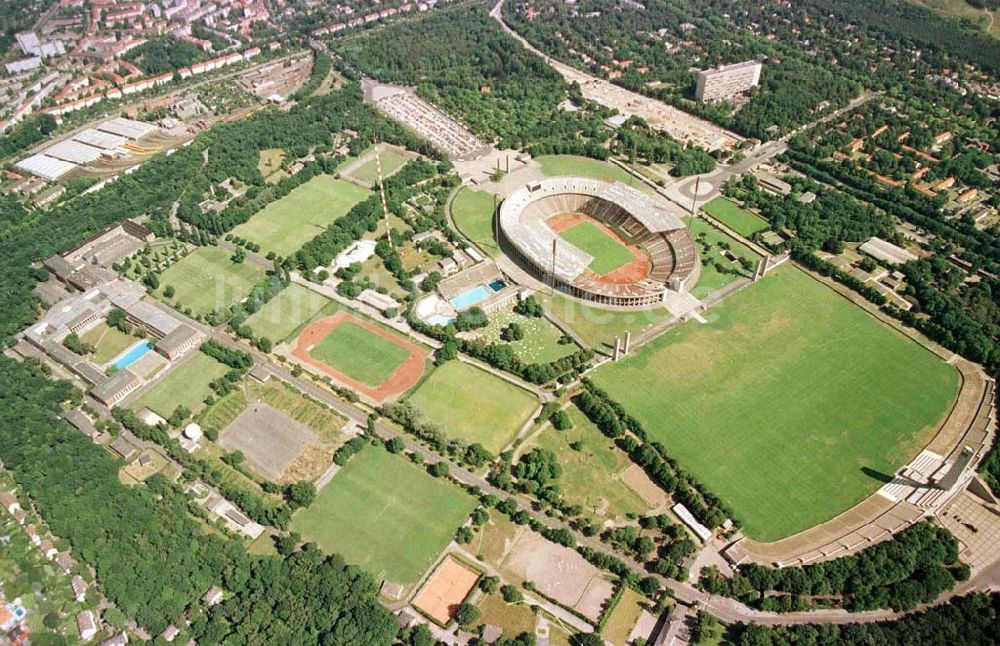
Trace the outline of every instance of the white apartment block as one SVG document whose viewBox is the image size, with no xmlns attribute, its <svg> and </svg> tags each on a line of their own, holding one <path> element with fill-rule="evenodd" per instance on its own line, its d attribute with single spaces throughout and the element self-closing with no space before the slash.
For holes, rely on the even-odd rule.
<svg viewBox="0 0 1000 646">
<path fill-rule="evenodd" d="M 695 96 L 698 101 L 711 101 L 726 100 L 751 88 L 758 85 L 762 69 L 762 62 L 753 60 L 719 67 L 699 72 L 698 76 Z"/>
</svg>

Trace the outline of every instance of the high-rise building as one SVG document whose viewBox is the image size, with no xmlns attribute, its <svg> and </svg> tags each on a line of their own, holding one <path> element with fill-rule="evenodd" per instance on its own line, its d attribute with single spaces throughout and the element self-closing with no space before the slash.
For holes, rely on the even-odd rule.
<svg viewBox="0 0 1000 646">
<path fill-rule="evenodd" d="M 763 64 L 759 61 L 753 60 L 719 67 L 699 72 L 698 76 L 695 96 L 698 101 L 711 101 L 726 100 L 759 84 Z"/>
</svg>

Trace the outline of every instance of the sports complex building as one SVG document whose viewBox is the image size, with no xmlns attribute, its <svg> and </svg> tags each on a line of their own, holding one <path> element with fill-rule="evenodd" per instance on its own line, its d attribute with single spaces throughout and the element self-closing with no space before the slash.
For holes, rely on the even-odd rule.
<svg viewBox="0 0 1000 646">
<path fill-rule="evenodd" d="M 501 205 L 498 216 L 500 242 L 504 252 L 542 281 L 575 297 L 610 306 L 637 308 L 661 304 L 668 290 L 684 292 L 697 281 L 700 267 L 694 242 L 682 219 L 665 205 L 622 183 L 575 177 L 556 177 L 530 183 L 513 191 Z M 594 260 L 608 245 L 625 247 L 632 255 L 631 260 L 612 267 Z M 587 245 L 571 243 L 569 233 L 580 224 L 597 229 L 605 236 L 589 236 Z"/>
</svg>

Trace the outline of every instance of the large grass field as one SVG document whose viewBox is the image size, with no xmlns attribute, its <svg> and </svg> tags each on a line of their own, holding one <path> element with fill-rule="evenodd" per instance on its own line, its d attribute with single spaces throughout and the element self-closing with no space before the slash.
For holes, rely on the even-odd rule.
<svg viewBox="0 0 1000 646">
<path fill-rule="evenodd" d="M 246 323 L 253 329 L 256 335 L 266 337 L 275 343 L 284 341 L 303 325 L 332 303 L 332 301 L 306 287 L 292 283 L 259 310 L 247 319 Z"/>
<path fill-rule="evenodd" d="M 130 406 L 135 411 L 147 407 L 163 417 L 169 417 L 179 404 L 195 412 L 207 396 L 212 394 L 209 383 L 222 376 L 228 371 L 228 367 L 199 351 L 192 351 L 192 355 L 180 365 L 170 371 L 157 383 Z"/>
<path fill-rule="evenodd" d="M 604 436 L 574 405 L 566 410 L 573 424 L 572 428 L 561 432 L 549 426 L 531 441 L 531 445 L 551 450 L 564 470 L 559 480 L 560 490 L 569 503 L 579 505 L 585 510 L 585 514 L 599 523 L 609 519 L 624 521 L 629 514 L 641 514 L 647 512 L 650 507 L 620 479 L 620 473 L 632 464 L 627 455 L 615 446 L 614 441 Z M 579 450 L 573 449 L 570 445 L 579 442 L 581 446 Z"/>
<path fill-rule="evenodd" d="M 769 228 L 769 223 L 724 197 L 717 197 L 701 207 L 701 209 L 744 236 L 749 237 L 759 231 Z"/>
<path fill-rule="evenodd" d="M 476 367 L 454 360 L 436 368 L 409 398 L 428 418 L 441 426 L 449 436 L 462 439 L 471 444 L 477 442 L 493 453 L 497 453 L 514 437 L 536 408 L 537 400 L 533 394 Z"/>
<path fill-rule="evenodd" d="M 661 441 L 676 460 L 733 508 L 749 536 L 763 541 L 778 540 L 831 518 L 871 494 L 930 439 L 957 394 L 959 373 L 920 345 L 887 328 L 865 312 L 793 266 L 785 265 L 708 312 L 708 324 L 688 323 L 669 332 L 627 359 L 598 368 L 592 378 L 644 425 L 651 439 Z"/>
<path fill-rule="evenodd" d="M 482 191 L 476 191 L 463 186 L 458 191 L 450 206 L 453 221 L 460 232 L 486 253 L 493 257 L 500 256 L 499 246 L 493 234 L 493 223 L 494 203 L 492 194 Z"/>
<path fill-rule="evenodd" d="M 325 174 L 314 177 L 279 200 L 271 203 L 245 223 L 234 229 L 233 234 L 257 243 L 265 250 L 270 250 L 282 256 L 287 256 L 299 250 L 304 243 L 312 239 L 330 224 L 347 213 L 353 206 L 367 198 L 371 192 L 355 184 Z"/>
<path fill-rule="evenodd" d="M 195 314 L 207 314 L 217 310 L 224 309 L 247 296 L 255 284 L 265 278 L 265 271 L 250 262 L 232 263 L 230 253 L 218 247 L 209 246 L 199 248 L 165 270 L 159 277 L 161 287 L 174 286 L 175 294 L 171 301 L 180 302 L 183 307 L 190 307 Z"/>
<path fill-rule="evenodd" d="M 582 221 L 559 233 L 560 237 L 593 257 L 588 268 L 596 274 L 601 275 L 607 274 L 625 265 L 633 259 L 633 254 L 621 243 L 592 222 Z"/>
<path fill-rule="evenodd" d="M 309 353 L 314 358 L 351 378 L 371 386 L 377 386 L 386 380 L 409 355 L 409 350 L 390 341 L 353 322 L 345 321 L 334 328 L 332 332 L 321 340 Z"/>
<path fill-rule="evenodd" d="M 396 172 L 408 162 L 409 158 L 402 154 L 390 148 L 386 148 L 379 151 L 379 159 L 382 170 L 383 178 L 387 178 Z M 374 187 L 377 181 L 377 168 L 374 156 L 372 158 L 349 173 L 351 176 L 362 182 Z"/>
<path fill-rule="evenodd" d="M 311 506 L 296 513 L 291 527 L 309 541 L 315 541 L 325 552 L 341 554 L 348 562 L 362 566 L 378 577 L 405 584 L 414 584 L 445 546 L 477 503 L 459 488 L 443 480 L 435 479 L 405 457 L 391 454 L 379 447 L 367 447 L 349 461 L 319 493 Z"/>
</svg>

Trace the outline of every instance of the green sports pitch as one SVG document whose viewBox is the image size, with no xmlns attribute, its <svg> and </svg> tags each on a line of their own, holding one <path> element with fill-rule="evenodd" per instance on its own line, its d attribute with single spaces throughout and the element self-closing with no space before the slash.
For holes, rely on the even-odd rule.
<svg viewBox="0 0 1000 646">
<path fill-rule="evenodd" d="M 371 192 L 355 184 L 326 175 L 319 175 L 294 189 L 282 198 L 268 205 L 248 221 L 233 230 L 233 234 L 259 244 L 263 250 L 272 251 L 281 256 L 287 256 L 299 250 L 303 245 L 321 232 L 330 224 L 350 211 L 353 206 L 367 198 Z"/>
<path fill-rule="evenodd" d="M 604 275 L 612 272 L 632 261 L 634 257 L 631 251 L 620 242 L 596 224 L 589 221 L 582 221 L 559 233 L 561 237 L 574 246 L 594 257 L 588 268 L 598 275 Z"/>
<path fill-rule="evenodd" d="M 338 325 L 309 352 L 312 357 L 351 378 L 373 387 L 377 386 L 387 380 L 409 355 L 408 350 L 356 323 L 345 321 Z"/>
<path fill-rule="evenodd" d="M 742 235 L 748 237 L 759 231 L 765 230 L 770 227 L 766 221 L 729 200 L 723 197 L 717 197 L 701 207 L 704 211 Z"/>
<path fill-rule="evenodd" d="M 643 424 L 651 439 L 661 441 L 681 466 L 729 504 L 742 522 L 747 536 L 764 541 L 778 540 L 834 517 L 871 494 L 921 449 L 944 418 L 958 392 L 959 376 L 954 368 L 923 347 L 877 321 L 874 317 L 795 267 L 786 265 L 710 310 L 707 324 L 691 322 L 671 331 L 624 360 L 598 368 L 592 379 Z"/>
<path fill-rule="evenodd" d="M 400 584 L 415 584 L 475 507 L 475 499 L 446 481 L 435 478 L 403 456 L 393 455 L 379 447 L 366 447 L 351 459 L 318 494 L 314 504 L 294 514 L 292 529 L 327 552 L 340 554 L 349 562 L 364 567 L 375 575 Z"/>
</svg>

